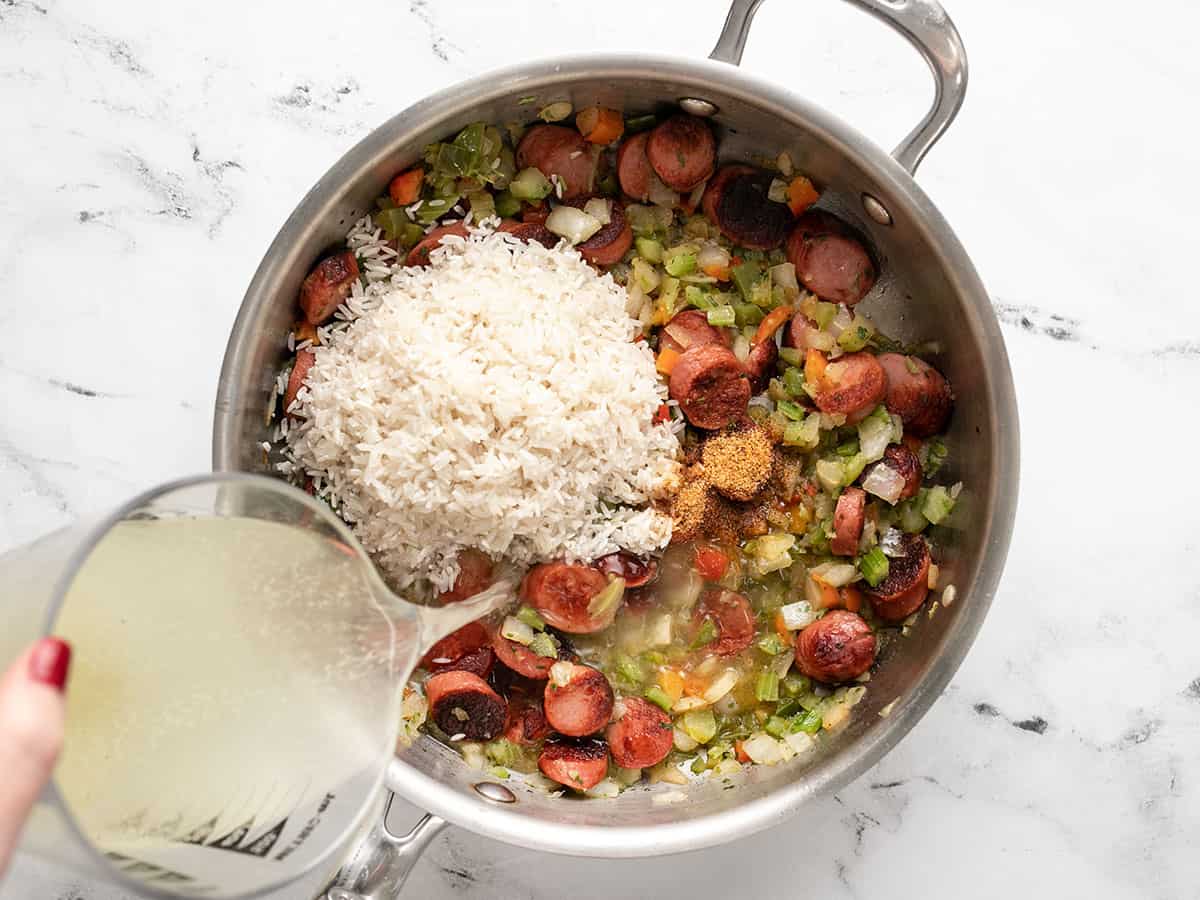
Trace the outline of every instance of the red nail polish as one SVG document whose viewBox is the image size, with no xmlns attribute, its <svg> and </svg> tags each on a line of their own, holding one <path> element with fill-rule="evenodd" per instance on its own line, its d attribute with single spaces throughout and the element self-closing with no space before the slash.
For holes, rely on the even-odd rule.
<svg viewBox="0 0 1200 900">
<path fill-rule="evenodd" d="M 70 664 L 72 650 L 69 644 L 61 639 L 50 637 L 43 639 L 36 644 L 31 654 L 29 664 L 29 674 L 32 680 L 51 686 L 60 691 L 64 689 Z"/>
</svg>

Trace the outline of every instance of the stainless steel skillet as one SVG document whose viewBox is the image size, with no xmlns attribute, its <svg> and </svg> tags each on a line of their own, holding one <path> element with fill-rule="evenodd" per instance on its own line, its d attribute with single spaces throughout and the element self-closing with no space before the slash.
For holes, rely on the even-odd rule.
<svg viewBox="0 0 1200 900">
<path fill-rule="evenodd" d="M 268 250 L 247 292 L 229 341 L 217 397 L 214 437 L 215 468 L 261 471 L 265 421 L 301 281 L 323 249 L 340 242 L 351 224 L 372 206 L 392 175 L 419 157 L 423 147 L 476 120 L 527 120 L 531 108 L 520 99 L 569 100 L 578 108 L 596 103 L 637 113 L 674 104 L 712 119 L 723 161 L 787 150 L 798 167 L 824 187 L 823 204 L 861 228 L 881 261 L 881 281 L 863 307 L 887 332 L 904 339 L 934 339 L 944 348 L 937 362 L 956 388 L 957 404 L 949 435 L 949 478 L 963 481 L 966 528 L 941 533 L 943 583 L 956 585 L 958 602 L 922 623 L 890 652 L 849 726 L 825 740 L 819 753 L 778 767 L 752 767 L 739 776 L 736 791 L 711 782 L 690 786 L 685 803 L 663 803 L 663 788 L 627 791 L 615 800 L 578 802 L 487 782 L 431 738 L 419 742 L 391 763 L 388 786 L 406 799 L 432 812 L 409 835 L 397 838 L 378 826 L 338 875 L 345 896 L 389 897 L 398 889 L 420 850 L 447 821 L 502 841 L 551 852 L 604 857 L 635 857 L 693 850 L 738 838 L 784 821 L 812 797 L 838 789 L 874 764 L 910 730 L 946 687 L 982 625 L 1005 562 L 1016 507 L 1019 443 L 1013 383 L 1004 344 L 987 294 L 955 233 L 912 178 L 917 165 L 953 119 L 965 96 L 967 64 L 957 31 L 936 0 L 847 0 L 899 31 L 923 55 L 935 78 L 935 98 L 929 112 L 891 155 L 839 119 L 792 92 L 737 69 L 754 12 L 762 0 L 735 0 L 709 61 L 640 54 L 583 55 L 536 61 L 482 75 L 422 100 L 376 129 L 333 166 L 302 200 Z"/>
</svg>

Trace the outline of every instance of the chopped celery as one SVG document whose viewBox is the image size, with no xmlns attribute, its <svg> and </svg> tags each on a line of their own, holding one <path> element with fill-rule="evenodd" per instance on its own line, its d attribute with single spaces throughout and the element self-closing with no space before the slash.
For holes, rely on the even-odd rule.
<svg viewBox="0 0 1200 900">
<path fill-rule="evenodd" d="M 652 666 L 660 666 L 668 662 L 665 654 L 657 650 L 650 650 L 641 654 L 643 660 L 648 664 Z"/>
<path fill-rule="evenodd" d="M 795 402 L 788 400 L 780 400 L 777 404 L 777 409 L 785 415 L 789 419 L 796 422 L 802 421 L 806 416 L 806 410 Z"/>
<path fill-rule="evenodd" d="M 484 190 L 468 194 L 468 199 L 473 219 L 478 222 L 496 215 L 494 196 L 489 192 Z"/>
<path fill-rule="evenodd" d="M 749 303 L 737 303 L 733 304 L 736 315 L 736 321 L 738 326 L 753 326 L 761 322 L 764 317 L 762 310 L 758 307 Z"/>
<path fill-rule="evenodd" d="M 848 352 L 855 352 L 861 350 L 867 345 L 874 330 L 868 321 L 859 315 L 855 315 L 849 327 L 843 330 L 837 340 L 839 346 Z"/>
<path fill-rule="evenodd" d="M 813 735 L 820 731 L 822 723 L 822 717 L 818 709 L 813 709 L 804 714 L 793 717 L 789 726 L 789 730 Z"/>
<path fill-rule="evenodd" d="M 756 644 L 759 650 L 770 656 L 775 656 L 785 651 L 788 647 L 779 635 L 771 631 L 758 640 Z"/>
<path fill-rule="evenodd" d="M 940 438 L 934 437 L 927 442 L 926 446 L 927 450 L 926 459 L 924 463 L 924 473 L 927 478 L 934 475 L 942 466 L 948 454 L 948 450 L 945 444 Z"/>
<path fill-rule="evenodd" d="M 533 638 L 529 645 L 529 649 L 540 657 L 551 658 L 555 658 L 558 656 L 559 648 L 555 638 L 551 635 L 545 632 L 537 632 Z"/>
<path fill-rule="evenodd" d="M 669 695 L 658 685 L 652 685 L 644 691 L 644 698 L 662 708 L 665 712 L 669 712 L 673 704 Z"/>
<path fill-rule="evenodd" d="M 699 744 L 706 744 L 716 736 L 717 730 L 717 724 L 712 710 L 708 708 L 686 711 L 679 719 L 680 726 L 685 733 Z"/>
<path fill-rule="evenodd" d="M 503 190 L 495 196 L 494 201 L 496 213 L 502 217 L 511 217 L 516 215 L 521 209 L 521 201 L 514 196 L 510 190 Z"/>
<path fill-rule="evenodd" d="M 748 260 L 732 268 L 731 274 L 734 284 L 742 295 L 746 302 L 752 302 L 754 286 L 762 275 L 761 267 L 755 263 Z"/>
<path fill-rule="evenodd" d="M 816 412 L 807 416 L 803 422 L 791 422 L 785 428 L 783 438 L 784 444 L 806 450 L 813 450 L 818 446 L 820 433 L 819 429 L 820 417 Z"/>
<path fill-rule="evenodd" d="M 671 275 L 675 277 L 681 277 L 692 273 L 696 268 L 696 262 L 697 258 L 695 253 L 688 253 L 678 253 L 665 260 L 665 265 L 666 271 Z"/>
<path fill-rule="evenodd" d="M 707 320 L 710 325 L 721 327 L 730 327 L 735 325 L 736 321 L 736 313 L 732 306 L 717 306 L 707 311 Z M 691 291 L 691 285 L 687 290 Z"/>
<path fill-rule="evenodd" d="M 782 686 L 784 692 L 790 697 L 796 697 L 806 692 L 811 689 L 811 681 L 808 677 L 795 672 L 791 672 L 783 679 Z"/>
<path fill-rule="evenodd" d="M 544 631 L 546 627 L 546 623 L 538 613 L 531 607 L 523 605 L 517 612 L 515 617 L 520 621 L 537 631 Z"/>
<path fill-rule="evenodd" d="M 858 567 L 864 578 L 871 587 L 876 587 L 887 577 L 890 565 L 887 557 L 878 546 L 874 546 L 858 558 Z"/>
<path fill-rule="evenodd" d="M 699 649 L 711 643 L 716 639 L 717 635 L 716 627 L 712 619 L 705 619 L 699 630 L 689 646 L 689 650 L 694 650 Z"/>
<path fill-rule="evenodd" d="M 776 672 L 768 670 L 758 674 L 755 686 L 755 695 L 757 700 L 761 702 L 773 702 L 779 699 L 779 677 Z"/>
<path fill-rule="evenodd" d="M 788 732 L 788 720 L 778 715 L 774 715 L 769 717 L 764 725 L 764 729 L 767 733 L 776 738 L 783 738 Z"/>
<path fill-rule="evenodd" d="M 686 304 L 705 311 L 715 308 L 716 304 L 708 297 L 703 289 L 698 286 L 688 284 L 685 288 L 685 292 Z"/>
<path fill-rule="evenodd" d="M 645 676 L 640 664 L 628 654 L 622 653 L 617 656 L 616 663 L 616 667 L 618 675 L 633 684 L 639 684 Z"/>
<path fill-rule="evenodd" d="M 523 754 L 520 747 L 504 738 L 499 738 L 485 744 L 483 749 L 489 761 L 498 766 L 509 767 L 515 767 Z"/>
<path fill-rule="evenodd" d="M 816 304 L 815 312 L 813 317 L 819 328 L 823 330 L 827 328 L 837 315 L 838 308 L 836 304 L 823 301 L 818 301 Z"/>
<path fill-rule="evenodd" d="M 662 280 L 660 273 L 649 261 L 640 257 L 635 257 L 631 264 L 634 283 L 646 294 L 653 292 L 660 284 Z"/>
<path fill-rule="evenodd" d="M 614 173 L 610 172 L 602 177 L 597 184 L 597 188 L 602 195 L 613 197 L 617 196 L 620 192 L 619 182 Z"/>
<path fill-rule="evenodd" d="M 779 351 L 779 356 L 790 366 L 803 366 L 804 362 L 804 353 L 793 347 L 781 347 Z"/>
<path fill-rule="evenodd" d="M 625 134 L 632 134 L 652 128 L 658 121 L 656 114 L 647 114 L 627 119 L 625 125 Z"/>
<path fill-rule="evenodd" d="M 625 589 L 625 579 L 617 577 L 610 580 L 606 587 L 590 599 L 587 608 L 588 615 L 595 619 L 611 619 L 623 598 Z"/>
<path fill-rule="evenodd" d="M 676 278 L 669 276 L 665 276 L 661 279 L 658 296 L 658 300 L 665 312 L 668 319 L 672 316 L 678 304 L 681 282 Z"/>
<path fill-rule="evenodd" d="M 918 533 L 924 530 L 929 523 L 921 511 L 922 495 L 918 494 L 915 498 L 903 501 L 895 507 L 897 527 L 907 533 Z"/>
<path fill-rule="evenodd" d="M 852 439 L 838 445 L 835 451 L 838 456 L 846 458 L 855 456 L 859 451 L 859 443 L 857 439 Z"/>
<path fill-rule="evenodd" d="M 660 263 L 663 258 L 663 249 L 662 245 L 659 241 L 649 238 L 639 236 L 636 240 L 636 246 L 638 254 L 650 263 Z"/>
<path fill-rule="evenodd" d="M 789 396 L 781 380 L 773 378 L 768 381 L 768 397 L 777 404 L 787 402 L 789 402 Z M 786 415 L 784 410 L 780 409 L 779 412 L 784 415 L 785 422 L 795 417 Z"/>
<path fill-rule="evenodd" d="M 382 229 L 387 239 L 391 240 L 395 239 L 401 234 L 404 227 L 412 222 L 403 208 L 394 208 L 382 209 L 373 216 L 373 220 L 376 226 Z"/>
<path fill-rule="evenodd" d="M 509 187 L 509 191 L 516 199 L 526 201 L 538 201 L 549 195 L 553 189 L 552 184 L 541 171 L 534 167 L 529 167 L 516 174 Z"/>
<path fill-rule="evenodd" d="M 844 458 L 842 466 L 843 470 L 843 484 L 848 485 L 853 483 L 862 473 L 867 463 L 865 455 L 859 452 L 852 456 Z"/>
<path fill-rule="evenodd" d="M 700 756 L 697 756 L 690 765 L 690 768 L 693 773 L 697 775 L 702 774 L 707 768 L 706 760 Z"/>
<path fill-rule="evenodd" d="M 805 394 L 803 374 L 799 368 L 790 366 L 784 370 L 782 379 L 785 390 L 792 396 L 800 396 Z"/>
<path fill-rule="evenodd" d="M 827 459 L 821 459 L 816 462 L 815 471 L 816 477 L 824 490 L 832 495 L 844 484 L 845 471 L 841 462 Z"/>
<path fill-rule="evenodd" d="M 946 487 L 940 485 L 930 488 L 927 492 L 921 507 L 921 513 L 929 522 L 935 525 L 940 524 L 952 511 L 956 502 Z"/>
</svg>

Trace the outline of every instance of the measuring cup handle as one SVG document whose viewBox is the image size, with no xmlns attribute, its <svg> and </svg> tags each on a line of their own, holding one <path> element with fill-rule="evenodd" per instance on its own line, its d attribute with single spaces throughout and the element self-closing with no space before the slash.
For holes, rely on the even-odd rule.
<svg viewBox="0 0 1200 900">
<path fill-rule="evenodd" d="M 324 900 L 396 900 L 416 863 L 428 845 L 447 825 L 444 820 L 428 813 L 406 834 L 397 835 L 388 828 L 386 820 L 395 796 L 389 793 L 382 817 L 357 847 L 353 856 L 339 871 L 335 886 L 327 890 Z"/>
<path fill-rule="evenodd" d="M 960 35 L 950 18 L 937 0 L 845 0 L 884 22 L 904 37 L 919 51 L 933 74 L 935 86 L 933 103 L 925 116 L 892 152 L 893 159 L 913 175 L 922 159 L 946 130 L 957 114 L 965 96 L 968 77 L 967 59 Z M 740 63 L 753 18 L 762 0 L 733 0 L 723 30 L 709 58 L 736 65 Z"/>
</svg>

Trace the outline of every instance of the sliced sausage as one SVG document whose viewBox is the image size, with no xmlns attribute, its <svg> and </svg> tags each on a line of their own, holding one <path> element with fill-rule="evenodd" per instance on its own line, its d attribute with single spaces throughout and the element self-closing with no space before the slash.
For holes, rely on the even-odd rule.
<svg viewBox="0 0 1200 900">
<path fill-rule="evenodd" d="M 468 548 L 460 551 L 457 557 L 459 572 L 450 590 L 440 594 L 438 598 L 441 603 L 446 604 L 458 602 L 474 596 L 489 587 L 493 580 L 493 563 L 487 555 L 477 550 Z"/>
<path fill-rule="evenodd" d="M 888 385 L 882 366 L 875 356 L 865 350 L 844 355 L 828 363 L 818 380 L 814 402 L 821 412 L 845 414 L 849 425 L 866 416 L 884 399 Z"/>
<path fill-rule="evenodd" d="M 591 600 L 607 586 L 608 580 L 604 574 L 588 566 L 558 562 L 537 565 L 526 574 L 521 587 L 521 597 L 537 610 L 548 624 L 565 632 L 575 634 L 585 634 L 604 629 L 612 620 L 612 615 L 593 616 L 588 609 Z"/>
<path fill-rule="evenodd" d="M 517 170 L 534 167 L 540 170 L 546 177 L 557 176 L 562 182 L 563 193 L 560 199 L 569 200 L 593 192 L 598 158 L 592 153 L 591 146 L 575 129 L 557 125 L 536 125 L 528 130 L 518 145 L 515 158 Z"/>
<path fill-rule="evenodd" d="M 778 348 L 775 340 L 772 336 L 753 345 L 743 365 L 750 380 L 753 393 L 758 393 L 766 389 L 772 376 L 775 372 L 775 364 L 779 357 Z"/>
<path fill-rule="evenodd" d="M 576 246 L 582 256 L 590 263 L 597 266 L 608 266 L 620 261 L 633 244 L 633 232 L 621 204 L 610 199 L 605 201 L 608 205 L 610 221 L 590 238 Z M 575 201 L 571 205 L 581 209 L 585 206 L 587 201 L 582 198 Z"/>
<path fill-rule="evenodd" d="M 465 654 L 452 662 L 444 665 L 436 665 L 431 668 L 431 672 L 436 673 L 447 671 L 463 671 L 472 673 L 483 679 L 488 679 L 494 668 L 496 656 L 492 647 L 486 646 Z"/>
<path fill-rule="evenodd" d="M 887 376 L 886 406 L 889 411 L 901 417 L 906 432 L 919 437 L 929 437 L 941 431 L 949 418 L 953 404 L 953 394 L 949 383 L 938 370 L 916 357 L 892 353 L 879 355 L 879 362 Z"/>
<path fill-rule="evenodd" d="M 444 238 L 451 235 L 466 237 L 468 233 L 466 226 L 460 222 L 445 226 L 440 226 L 432 230 L 419 242 L 411 249 L 406 259 L 406 266 L 423 266 L 428 264 L 431 252 L 440 245 Z"/>
<path fill-rule="evenodd" d="M 654 579 L 658 572 L 658 562 L 648 559 L 643 559 L 625 551 L 619 551 L 597 559 L 593 565 L 602 572 L 624 579 L 626 589 L 640 588 Z"/>
<path fill-rule="evenodd" d="M 749 602 L 743 595 L 724 589 L 713 589 L 705 593 L 693 616 L 693 641 L 707 619 L 715 625 L 716 638 L 702 648 L 722 656 L 735 654 L 749 646 L 755 636 L 755 618 Z"/>
<path fill-rule="evenodd" d="M 288 381 L 283 400 L 283 408 L 285 412 L 289 410 L 315 361 L 315 353 L 310 349 L 298 350 Z M 295 413 L 289 413 L 294 417 Z"/>
<path fill-rule="evenodd" d="M 816 322 L 797 311 L 791 318 L 785 331 L 783 341 L 784 345 L 801 350 L 820 349 L 820 345 L 815 338 L 821 331 Z"/>
<path fill-rule="evenodd" d="M 732 243 L 745 248 L 768 251 L 782 246 L 792 222 L 791 213 L 785 204 L 772 201 L 767 195 L 773 178 L 768 172 L 752 169 L 748 171 L 738 171 L 726 177 L 710 205 L 715 214 L 711 220 Z"/>
<path fill-rule="evenodd" d="M 608 747 L 606 741 L 598 738 L 574 738 L 551 735 L 544 744 L 538 760 L 539 769 L 547 777 L 567 787 L 582 791 L 592 788 L 606 776 L 608 767 Z"/>
<path fill-rule="evenodd" d="M 721 345 L 703 345 L 692 347 L 684 352 L 676 362 L 669 377 L 669 395 L 676 400 L 687 419 L 696 427 L 709 430 L 724 428 L 744 416 L 751 396 L 751 386 L 742 365 L 730 350 Z"/>
<path fill-rule="evenodd" d="M 628 196 L 640 202 L 645 202 L 649 199 L 652 171 L 646 155 L 646 143 L 649 137 L 649 132 L 643 132 L 624 141 L 618 151 L 616 161 L 618 181 L 623 192 Z"/>
<path fill-rule="evenodd" d="M 931 560 L 928 545 L 923 537 L 917 534 L 904 534 L 899 545 L 904 555 L 890 557 L 888 575 L 874 588 L 868 586 L 864 588 L 878 617 L 886 622 L 900 622 L 917 610 L 925 600 L 928 592 L 928 576 Z"/>
<path fill-rule="evenodd" d="M 498 627 L 491 631 L 491 645 L 501 663 L 513 672 L 531 679 L 540 680 L 548 678 L 550 667 L 559 659 L 555 657 L 543 657 L 523 645 L 505 638 L 500 632 Z M 563 655 L 561 649 L 559 656 Z"/>
<path fill-rule="evenodd" d="M 830 544 L 831 552 L 836 555 L 853 556 L 857 554 L 859 543 L 863 531 L 866 493 L 859 487 L 846 487 L 838 499 L 834 514 L 833 523 L 835 535 Z"/>
<path fill-rule="evenodd" d="M 689 309 L 676 314 L 663 329 L 659 336 L 659 349 L 671 349 L 681 354 L 692 347 L 709 344 L 728 346 L 729 342 L 726 332 L 719 328 L 708 323 L 707 315 L 703 310 Z"/>
<path fill-rule="evenodd" d="M 606 733 L 611 755 L 615 763 L 623 768 L 638 769 L 653 766 L 664 760 L 673 747 L 674 734 L 672 720 L 660 707 L 640 697 L 623 698 L 618 704 L 618 719 L 608 726 Z"/>
<path fill-rule="evenodd" d="M 709 181 L 702 198 L 701 207 L 702 211 L 711 223 L 719 225 L 718 216 L 718 207 L 725 188 L 734 177 L 742 175 L 752 175 L 759 171 L 755 167 L 743 164 L 728 164 L 720 167 Z"/>
<path fill-rule="evenodd" d="M 443 732 L 452 737 L 460 734 L 470 740 L 489 740 L 499 735 L 504 728 L 507 715 L 507 703 L 481 677 L 467 671 L 447 671 L 431 677 L 425 684 L 431 718 Z"/>
<path fill-rule="evenodd" d="M 887 447 L 884 453 L 883 462 L 904 479 L 904 487 L 899 495 L 898 500 L 909 499 L 918 493 L 923 477 L 923 470 L 918 455 L 908 447 L 901 444 L 894 444 Z"/>
<path fill-rule="evenodd" d="M 650 165 L 661 180 L 673 190 L 684 193 L 691 191 L 712 175 L 716 156 L 716 141 L 711 128 L 704 120 L 684 114 L 677 114 L 662 122 L 650 132 L 646 145 L 646 155 Z"/>
<path fill-rule="evenodd" d="M 502 221 L 496 230 L 512 234 L 518 239 L 527 242 L 535 242 L 541 244 L 549 249 L 553 249 L 560 240 L 559 236 L 550 231 L 540 222 L 518 222 L 514 220 L 507 219 Z"/>
<path fill-rule="evenodd" d="M 509 741 L 524 746 L 535 745 L 549 734 L 551 730 L 544 713 L 541 702 L 537 699 L 518 694 L 510 698 L 504 736 Z"/>
<path fill-rule="evenodd" d="M 431 670 L 438 666 L 444 666 L 480 649 L 490 646 L 491 640 L 487 628 L 479 622 L 471 622 L 436 642 L 424 655 L 419 662 L 420 666 Z"/>
<path fill-rule="evenodd" d="M 604 727 L 611 718 L 614 702 L 614 694 L 606 676 L 592 667 L 563 662 L 559 667 L 570 667 L 565 684 L 555 683 L 560 670 L 553 671 L 554 678 L 547 682 L 543 698 L 543 707 L 546 718 L 552 728 L 563 734 L 579 737 L 595 733 Z"/>
<path fill-rule="evenodd" d="M 829 612 L 799 632 L 795 649 L 796 664 L 801 673 L 815 680 L 827 683 L 835 683 L 852 680 L 867 671 L 874 662 L 877 648 L 876 639 L 868 624 L 857 614 L 846 610 L 836 609 Z"/>
<path fill-rule="evenodd" d="M 347 250 L 324 259 L 305 277 L 300 290 L 300 305 L 306 319 L 313 325 L 321 324 L 331 317 L 337 308 L 350 293 L 353 283 L 360 275 L 355 253 Z"/>
<path fill-rule="evenodd" d="M 811 210 L 798 218 L 787 240 L 786 254 L 796 269 L 797 277 L 804 286 L 823 299 L 852 306 L 861 300 L 872 288 L 876 279 L 876 268 L 862 241 L 844 222 L 823 211 Z"/>
</svg>

